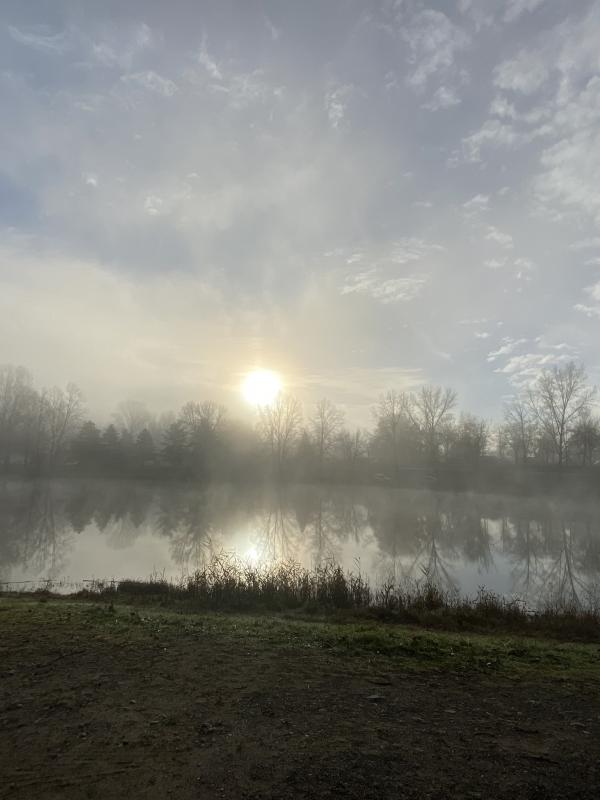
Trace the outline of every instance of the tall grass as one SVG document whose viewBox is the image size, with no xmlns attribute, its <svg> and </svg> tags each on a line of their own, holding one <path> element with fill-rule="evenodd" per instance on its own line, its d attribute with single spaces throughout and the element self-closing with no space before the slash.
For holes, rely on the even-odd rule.
<svg viewBox="0 0 600 800">
<path fill-rule="evenodd" d="M 222 555 L 216 557 L 202 568 L 180 582 L 173 582 L 157 577 L 149 581 L 121 581 L 115 586 L 118 594 L 152 595 L 177 599 L 188 599 L 200 607 L 212 609 L 246 610 L 339 609 L 362 609 L 370 607 L 373 603 L 374 596 L 368 583 L 361 575 L 346 574 L 338 565 L 328 564 L 309 571 L 292 561 L 270 566 L 253 566 L 232 556 Z"/>
<path fill-rule="evenodd" d="M 398 584 L 390 581 L 374 589 L 362 575 L 344 572 L 339 565 L 329 564 L 308 570 L 293 562 L 255 566 L 229 555 L 220 555 L 187 578 L 174 582 L 156 575 L 148 581 L 126 580 L 109 584 L 99 584 L 79 594 L 88 597 L 118 599 L 128 602 L 156 603 L 188 610 L 216 610 L 242 612 L 290 612 L 317 615 L 334 615 L 339 619 L 359 617 L 419 625 L 437 629 L 491 632 L 520 632 L 546 635 L 562 639 L 600 641 L 600 608 L 596 606 L 585 609 L 552 603 L 535 610 L 528 609 L 521 600 L 504 598 L 481 588 L 475 597 L 462 597 L 441 589 L 426 579 Z"/>
</svg>

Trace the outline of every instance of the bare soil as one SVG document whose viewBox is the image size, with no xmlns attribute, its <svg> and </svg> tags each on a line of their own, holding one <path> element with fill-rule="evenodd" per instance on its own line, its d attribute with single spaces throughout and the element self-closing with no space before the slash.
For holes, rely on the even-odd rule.
<svg viewBox="0 0 600 800">
<path fill-rule="evenodd" d="M 600 695 L 597 682 L 529 676 L 492 674 L 475 670 L 440 668 L 423 653 L 417 662 L 376 652 L 352 652 L 319 645 L 319 635 L 294 637 L 290 625 L 268 628 L 244 619 L 221 625 L 216 617 L 145 617 L 141 612 L 50 602 L 0 601 L 0 798 L 60 800 L 87 798 L 274 798 L 492 798 L 523 799 L 600 797 Z"/>
</svg>

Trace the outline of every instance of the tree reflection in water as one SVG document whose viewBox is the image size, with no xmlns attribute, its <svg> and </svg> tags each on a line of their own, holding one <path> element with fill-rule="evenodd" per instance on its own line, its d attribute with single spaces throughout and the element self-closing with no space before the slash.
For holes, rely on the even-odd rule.
<svg viewBox="0 0 600 800">
<path fill-rule="evenodd" d="M 600 502 L 575 502 L 543 499 L 441 494 L 406 490 L 290 486 L 266 491 L 228 487 L 156 486 L 137 482 L 75 481 L 33 482 L 6 480 L 0 484 L 0 580 L 58 579 L 69 575 L 70 555 L 80 536 L 97 537 L 107 553 L 145 546 L 148 541 L 164 542 L 165 569 L 170 575 L 191 573 L 224 551 L 244 557 L 251 551 L 258 562 L 297 561 L 310 568 L 332 562 L 361 571 L 373 580 L 426 579 L 445 591 L 460 592 L 465 569 L 481 577 L 481 585 L 501 572 L 510 591 L 533 604 L 541 599 L 581 606 L 597 600 L 600 565 Z M 90 575 L 71 575 L 80 580 Z M 90 556 L 90 574 L 95 570 Z"/>
</svg>

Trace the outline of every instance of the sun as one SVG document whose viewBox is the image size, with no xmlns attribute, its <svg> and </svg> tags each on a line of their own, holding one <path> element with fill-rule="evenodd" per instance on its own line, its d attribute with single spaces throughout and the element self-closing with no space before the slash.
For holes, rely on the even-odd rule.
<svg viewBox="0 0 600 800">
<path fill-rule="evenodd" d="M 242 393 L 246 401 L 252 405 L 257 406 L 269 406 L 273 404 L 282 389 L 282 382 L 280 377 L 273 371 L 264 369 L 257 369 L 249 373 L 246 377 L 242 385 Z"/>
</svg>

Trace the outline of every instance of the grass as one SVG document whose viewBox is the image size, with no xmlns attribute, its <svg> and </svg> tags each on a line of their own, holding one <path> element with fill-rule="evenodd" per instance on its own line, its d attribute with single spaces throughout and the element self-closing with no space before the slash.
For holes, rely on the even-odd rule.
<svg viewBox="0 0 600 800">
<path fill-rule="evenodd" d="M 541 636 L 558 640 L 600 642 L 600 609 L 548 604 L 540 610 L 531 611 L 519 600 L 508 600 L 482 589 L 472 598 L 463 598 L 441 590 L 426 580 L 403 585 L 388 584 L 374 590 L 360 574 L 345 573 L 338 565 L 327 565 L 310 571 L 293 563 L 255 567 L 231 557 L 221 555 L 188 578 L 176 583 L 157 576 L 148 581 L 126 580 L 115 583 L 98 583 L 74 595 L 80 599 L 159 607 L 187 612 L 198 611 L 223 611 L 231 613 L 286 613 L 298 618 L 314 619 L 321 618 L 342 622 L 375 620 L 384 623 L 406 624 L 439 630 Z"/>
<path fill-rule="evenodd" d="M 500 635 L 473 635 L 421 630 L 407 626 L 389 626 L 373 620 L 305 620 L 277 614 L 263 615 L 226 613 L 210 611 L 191 613 L 161 609 L 153 605 L 113 602 L 102 604 L 85 602 L 71 598 L 35 598 L 24 596 L 0 599 L 1 624 L 4 629 L 25 624 L 32 626 L 40 625 L 59 642 L 67 642 L 84 632 L 86 637 L 135 647 L 137 641 L 156 640 L 166 648 L 183 637 L 200 637 L 205 644 L 214 637 L 266 649 L 274 653 L 278 650 L 324 650 L 344 658 L 367 659 L 368 663 L 385 662 L 410 670 L 484 674 L 491 677 L 528 680 L 553 679 L 570 682 L 600 683 L 600 671 L 598 667 L 599 645 L 586 643 L 561 643 L 540 638 Z"/>
</svg>

